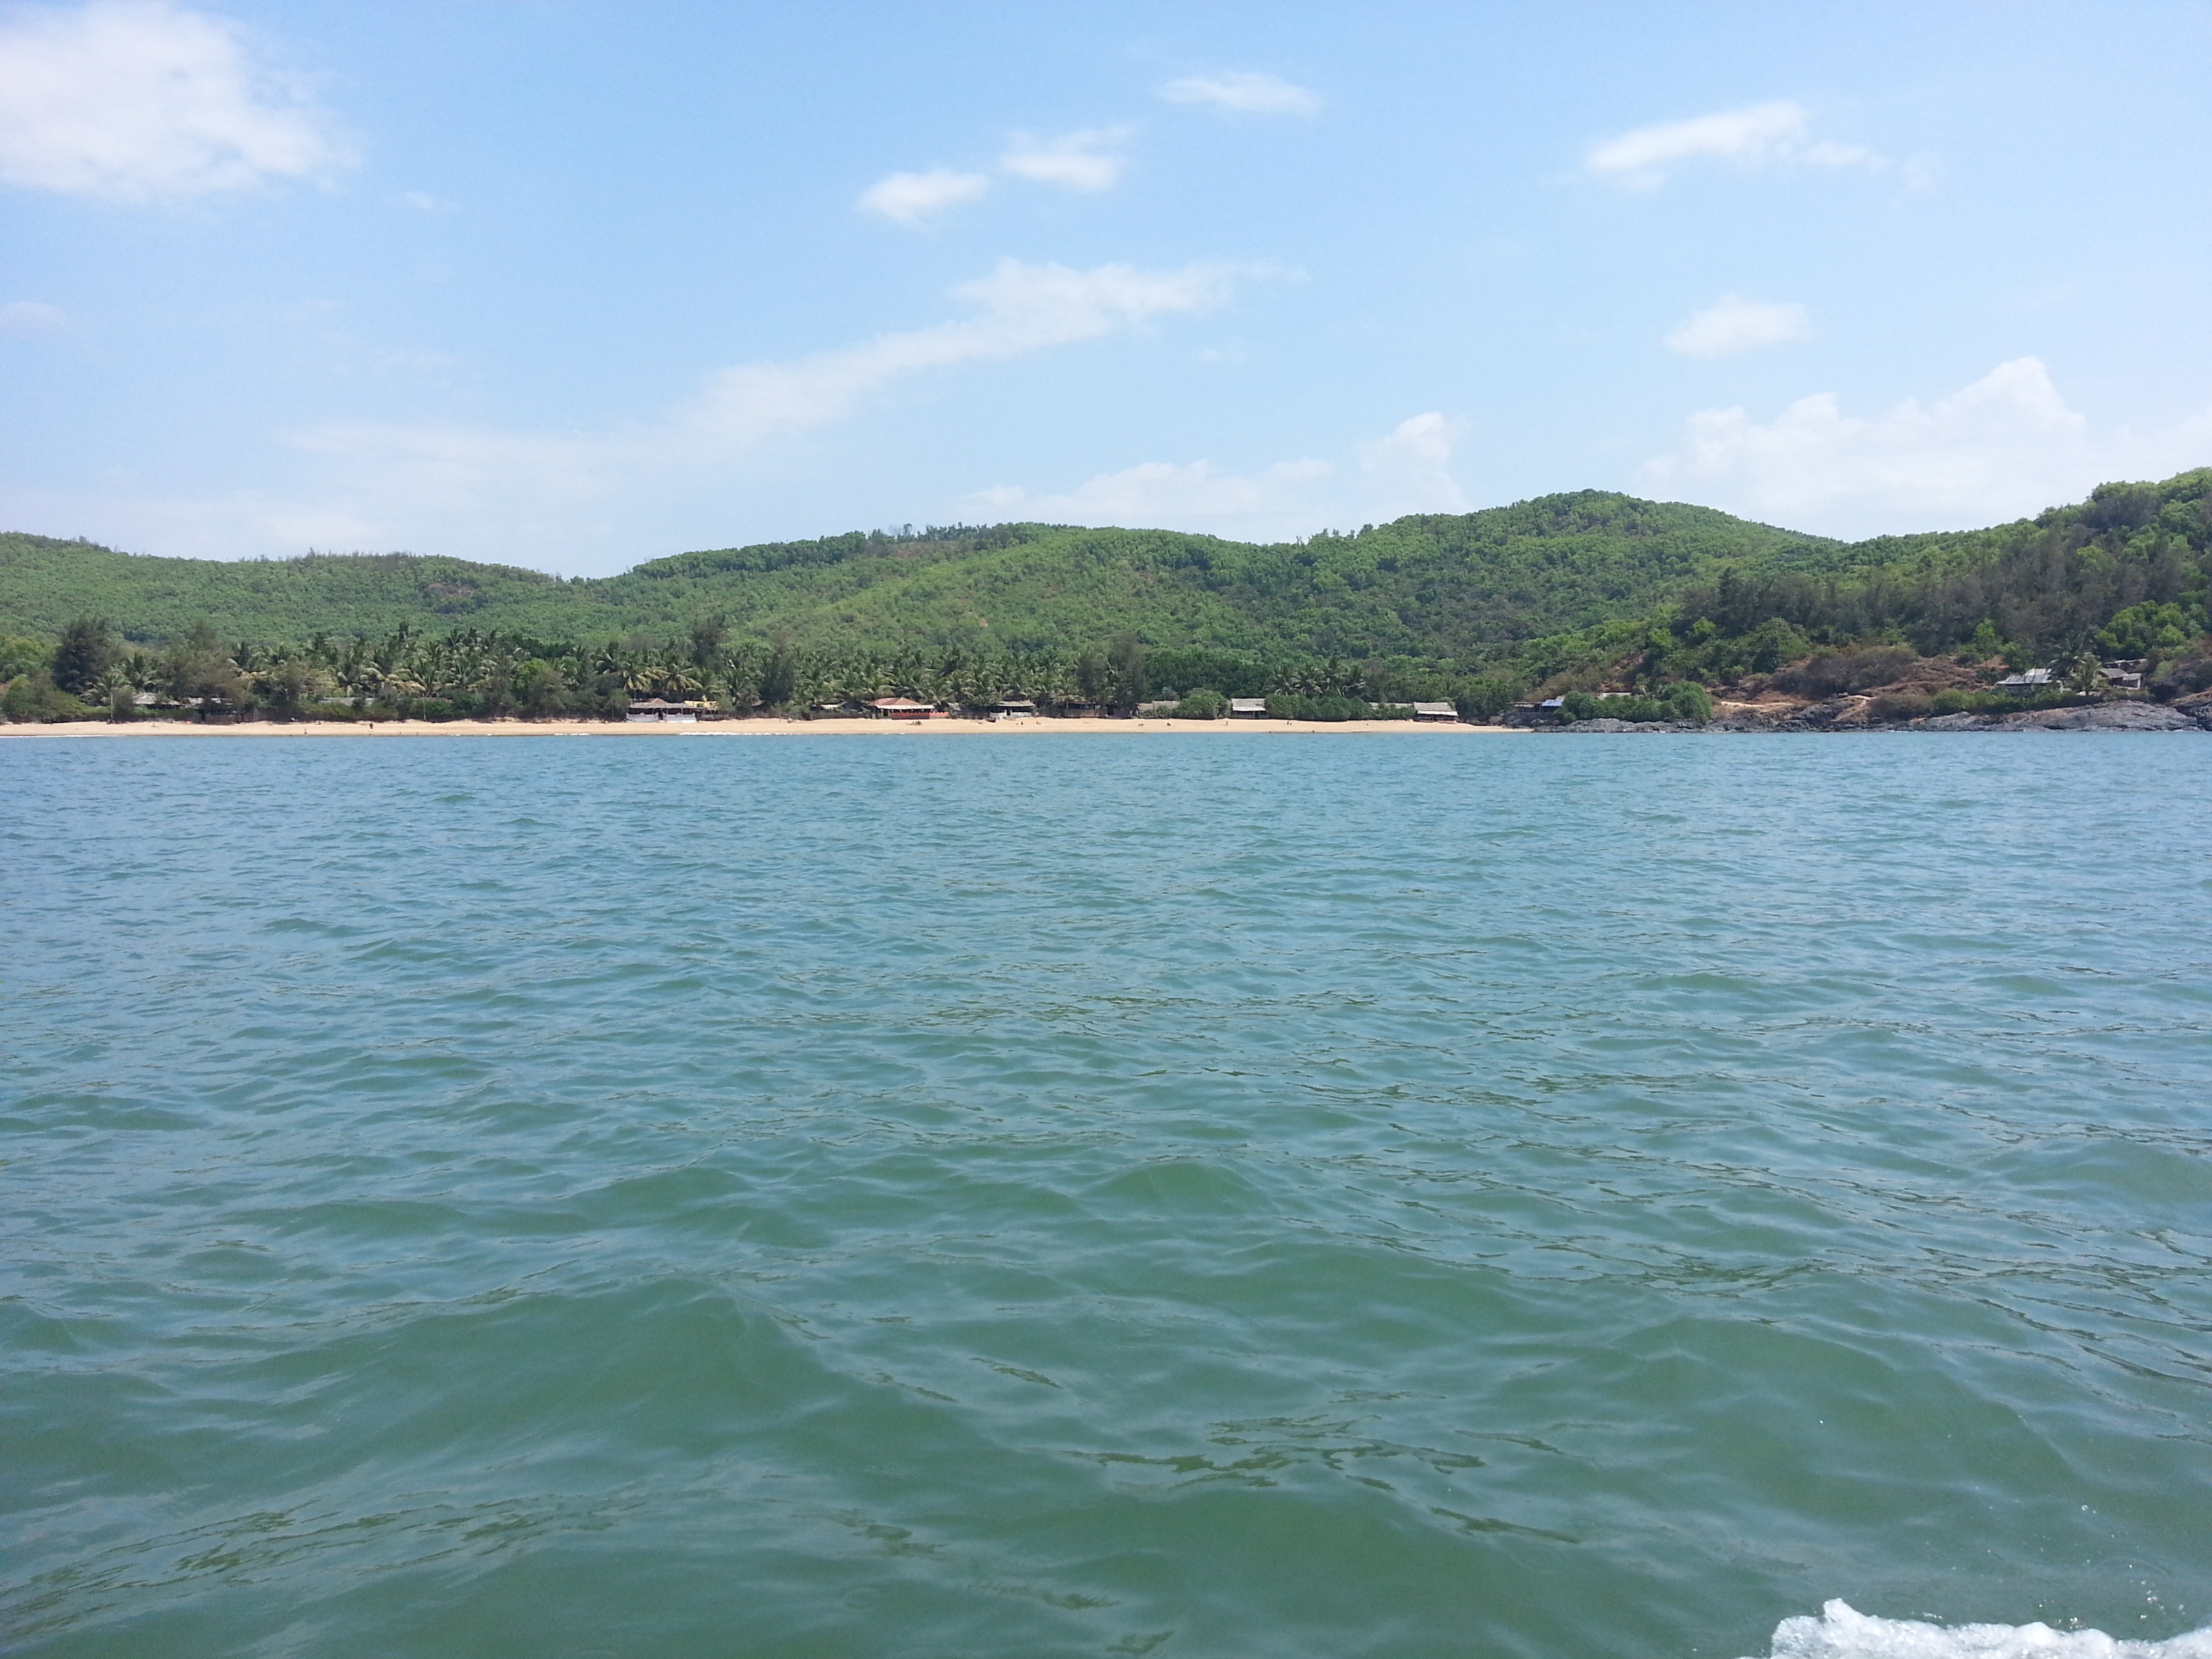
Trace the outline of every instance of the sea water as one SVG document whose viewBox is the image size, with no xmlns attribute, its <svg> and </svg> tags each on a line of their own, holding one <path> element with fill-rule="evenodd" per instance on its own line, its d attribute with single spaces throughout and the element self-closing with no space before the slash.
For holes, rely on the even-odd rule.
<svg viewBox="0 0 2212 1659">
<path fill-rule="evenodd" d="M 1188 1656 L 2206 1655 L 2212 1614 L 2212 741 L 2168 736 L 1512 738 L 1410 735 L 760 738 L 688 736 L 0 743 L 0 929 L 4 929 L 4 1587 L 13 1651 L 45 1659 Z"/>
</svg>

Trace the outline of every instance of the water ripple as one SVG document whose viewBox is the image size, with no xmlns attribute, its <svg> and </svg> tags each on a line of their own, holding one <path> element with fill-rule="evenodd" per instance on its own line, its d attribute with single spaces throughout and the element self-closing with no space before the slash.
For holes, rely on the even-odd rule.
<svg viewBox="0 0 2212 1659">
<path fill-rule="evenodd" d="M 1911 1620 L 2078 1622 L 2148 1642 L 2206 1622 L 2200 1538 L 2212 1534 L 2209 957 L 2197 831 L 2212 805 L 2195 745 L 2133 738 L 2022 747 L 1955 738 L 1576 744 L 1326 742 L 474 744 L 41 743 L 0 746 L 8 957 L 4 1345 L 9 1613 L 17 1650 L 45 1656 L 412 1655 L 1717 1654 L 1778 1652 L 1906 1652 Z"/>
</svg>

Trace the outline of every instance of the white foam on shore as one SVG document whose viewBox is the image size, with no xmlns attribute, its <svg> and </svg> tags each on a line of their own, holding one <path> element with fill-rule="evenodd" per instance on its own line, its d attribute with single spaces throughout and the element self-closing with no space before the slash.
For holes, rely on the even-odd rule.
<svg viewBox="0 0 2212 1659">
<path fill-rule="evenodd" d="M 2096 1629 L 2066 1632 L 2039 1622 L 2025 1625 L 1971 1624 L 1950 1626 L 1863 1615 L 1839 1599 L 1826 1602 L 1820 1617 L 1796 1617 L 1784 1620 L 1774 1632 L 1770 1659 L 2212 1659 L 2212 1627 L 2159 1641 L 2121 1640 Z"/>
</svg>

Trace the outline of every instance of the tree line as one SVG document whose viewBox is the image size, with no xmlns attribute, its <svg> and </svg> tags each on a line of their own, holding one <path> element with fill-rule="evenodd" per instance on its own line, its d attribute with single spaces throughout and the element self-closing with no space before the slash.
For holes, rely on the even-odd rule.
<svg viewBox="0 0 2212 1659">
<path fill-rule="evenodd" d="M 50 649 L 30 639 L 0 639 L 0 714 L 11 720 L 135 718 L 143 711 L 291 719 L 619 718 L 638 699 L 702 703 L 731 714 L 788 714 L 902 697 L 939 707 L 985 712 L 1009 701 L 1125 714 L 1164 702 L 1194 715 L 1224 715 L 1230 696 L 1263 697 L 1292 718 L 1364 718 L 1375 705 L 1446 700 L 1488 717 L 1507 708 L 1523 687 L 1520 678 L 1445 663 L 1298 658 L 1268 661 L 1206 648 L 1151 648 L 1127 632 L 1083 651 L 799 647 L 787 641 L 731 641 L 721 618 L 700 619 L 681 637 L 634 637 L 586 645 L 464 627 L 435 635 L 403 626 L 380 637 L 317 635 L 301 644 L 222 641 L 206 623 L 166 646 L 129 642 L 98 617 L 73 620 Z"/>
<path fill-rule="evenodd" d="M 2212 684 L 2206 605 L 2212 568 L 2212 468 L 2150 485 L 2103 485 L 2085 501 L 1993 531 L 1877 541 L 1875 564 L 1826 572 L 1760 563 L 1724 566 L 1646 613 L 1542 636 L 1477 647 L 1457 657 L 1269 654 L 1146 642 L 1125 629 L 1086 647 L 885 647 L 735 637 L 725 616 L 706 614 L 676 630 L 582 642 L 461 625 L 437 634 L 405 624 L 379 635 L 317 633 L 303 642 L 225 640 L 206 622 L 167 641 L 126 641 L 96 617 L 71 620 L 55 641 L 0 635 L 0 715 L 11 720 L 130 718 L 144 701 L 166 708 L 291 718 L 617 717 L 638 697 L 710 703 L 732 714 L 851 705 L 892 696 L 954 708 L 985 709 L 1008 700 L 1129 714 L 1149 703 L 1181 703 L 1187 714 L 1218 713 L 1226 697 L 1262 697 L 1295 718 L 1340 719 L 1372 706 L 1449 700 L 1470 719 L 1493 720 L 1517 701 L 1618 689 L 1692 719 L 1709 687 L 1777 688 L 1817 697 L 1910 679 L 1913 662 L 1942 656 L 1984 669 L 2045 665 L 2087 687 L 2101 659 L 2142 660 L 2147 683 L 2166 695 Z M 821 559 L 853 551 L 832 539 L 684 560 Z M 960 547 L 994 533 L 954 526 L 905 535 Z"/>
</svg>

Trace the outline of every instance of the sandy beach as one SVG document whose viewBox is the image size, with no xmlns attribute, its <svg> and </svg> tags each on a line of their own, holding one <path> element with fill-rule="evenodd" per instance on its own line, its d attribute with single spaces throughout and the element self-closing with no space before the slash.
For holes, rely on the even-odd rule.
<svg viewBox="0 0 2212 1659">
<path fill-rule="evenodd" d="M 0 738 L 319 738 L 563 736 L 631 738 L 865 736 L 884 738 L 1072 734 L 1318 735 L 1352 733 L 1450 737 L 1526 735 L 1522 728 L 1394 720 L 1321 723 L 1267 720 L 1214 720 L 1042 718 L 998 720 L 948 718 L 901 721 L 862 718 L 813 720 L 757 719 L 674 724 L 567 720 L 524 720 L 246 722 L 220 726 L 175 720 L 0 726 Z"/>
</svg>

